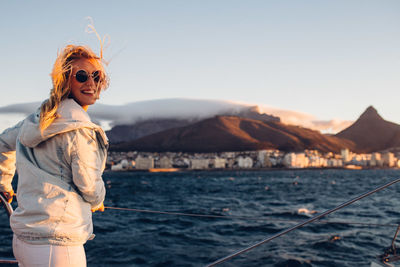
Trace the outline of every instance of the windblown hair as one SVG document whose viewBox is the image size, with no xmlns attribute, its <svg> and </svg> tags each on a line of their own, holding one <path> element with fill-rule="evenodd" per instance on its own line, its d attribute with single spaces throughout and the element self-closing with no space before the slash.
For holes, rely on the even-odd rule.
<svg viewBox="0 0 400 267">
<path fill-rule="evenodd" d="M 72 64 L 76 61 L 83 58 L 91 60 L 96 60 L 99 64 L 102 73 L 101 82 L 98 83 L 98 94 L 101 90 L 105 90 L 109 84 L 109 80 L 104 70 L 104 67 L 102 63 L 102 58 L 97 56 L 89 47 L 74 45 L 67 45 L 58 55 L 53 67 L 51 75 L 52 79 L 53 87 L 50 92 L 50 97 L 41 105 L 40 118 L 40 130 L 43 131 L 58 117 L 56 112 L 61 101 L 69 97 L 71 90 L 70 75 L 72 71 Z"/>
</svg>

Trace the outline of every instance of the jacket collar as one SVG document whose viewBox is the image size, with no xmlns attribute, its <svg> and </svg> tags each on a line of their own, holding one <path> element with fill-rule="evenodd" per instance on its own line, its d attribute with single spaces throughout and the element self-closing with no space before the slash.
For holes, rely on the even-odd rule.
<svg viewBox="0 0 400 267">
<path fill-rule="evenodd" d="M 86 111 L 73 99 L 66 99 L 61 102 L 57 110 L 57 117 L 48 128 L 47 128 L 42 132 L 39 126 L 40 108 L 36 113 L 32 114 L 26 118 L 21 128 L 19 135 L 19 141 L 24 145 L 28 147 L 34 147 L 46 140 L 56 135 L 78 129 L 83 128 L 87 128 L 94 129 L 99 132 L 103 142 L 108 145 L 108 141 L 101 127 L 91 122 L 90 118 Z"/>
</svg>

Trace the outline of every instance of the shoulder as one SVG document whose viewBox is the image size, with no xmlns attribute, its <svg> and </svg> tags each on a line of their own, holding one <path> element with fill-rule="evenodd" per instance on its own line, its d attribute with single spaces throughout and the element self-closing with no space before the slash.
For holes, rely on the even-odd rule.
<svg viewBox="0 0 400 267">
<path fill-rule="evenodd" d="M 90 145 L 91 143 L 96 141 L 96 133 L 94 129 L 92 128 L 82 127 L 84 128 L 78 128 L 74 130 L 67 132 L 66 134 L 73 139 L 75 144 L 81 143 L 85 144 Z"/>
<path fill-rule="evenodd" d="M 67 150 L 75 151 L 78 150 L 84 150 L 91 146 L 94 146 L 96 143 L 96 134 L 94 130 L 90 128 L 78 128 L 69 131 L 60 133 L 54 136 L 50 140 L 54 140 L 58 145 L 63 147 Z"/>
<path fill-rule="evenodd" d="M 60 105 L 57 110 L 58 120 L 66 120 L 71 122 L 75 121 L 76 122 L 91 122 L 90 118 L 86 111 L 76 102 L 72 99 L 64 99 L 60 104 Z"/>
<path fill-rule="evenodd" d="M 68 134 L 71 138 L 72 151 L 78 152 L 79 153 L 83 153 L 93 151 L 101 152 L 103 151 L 107 151 L 108 147 L 108 141 L 103 139 L 101 132 L 98 130 L 100 129 L 83 127 L 70 132 Z"/>
</svg>

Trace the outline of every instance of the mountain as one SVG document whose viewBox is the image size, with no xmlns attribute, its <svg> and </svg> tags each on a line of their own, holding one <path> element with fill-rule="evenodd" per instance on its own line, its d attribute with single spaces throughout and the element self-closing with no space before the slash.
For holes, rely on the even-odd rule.
<svg viewBox="0 0 400 267">
<path fill-rule="evenodd" d="M 207 119 L 185 126 L 166 130 L 146 136 L 130 142 L 113 145 L 109 148 L 114 151 L 131 151 L 135 150 L 140 151 L 159 152 L 170 151 L 193 152 L 207 152 L 240 151 L 266 149 L 278 149 L 284 151 L 302 151 L 305 149 L 316 149 L 322 152 L 338 152 L 343 148 L 353 149 L 354 145 L 351 141 L 345 140 L 332 136 L 326 136 L 317 131 L 304 128 L 297 126 L 287 125 L 278 121 L 268 120 L 263 121 L 233 116 L 215 116 L 215 117 Z"/>
<path fill-rule="evenodd" d="M 336 137 L 343 138 L 354 142 L 355 146 L 355 152 L 362 153 L 368 153 L 380 151 L 398 147 L 400 147 L 400 125 L 384 120 L 373 106 L 369 106 L 362 114 L 355 123 L 337 134 Z"/>
<path fill-rule="evenodd" d="M 139 121 L 130 125 L 129 124 L 117 125 L 110 130 L 106 132 L 110 142 L 114 144 L 119 143 L 132 141 L 142 137 L 169 129 L 186 126 L 202 120 L 194 117 L 190 119 L 176 118 L 151 118 Z M 219 115 L 234 115 L 240 117 L 259 120 L 262 121 L 274 121 L 279 122 L 281 118 L 259 112 L 259 108 L 256 106 L 250 106 L 242 109 L 238 111 L 221 111 Z"/>
<path fill-rule="evenodd" d="M 131 125 L 118 125 L 114 126 L 111 130 L 105 132 L 111 143 L 118 143 L 132 141 L 137 139 L 154 133 L 173 128 L 185 126 L 194 122 L 184 119 L 148 119 L 135 123 Z"/>
</svg>

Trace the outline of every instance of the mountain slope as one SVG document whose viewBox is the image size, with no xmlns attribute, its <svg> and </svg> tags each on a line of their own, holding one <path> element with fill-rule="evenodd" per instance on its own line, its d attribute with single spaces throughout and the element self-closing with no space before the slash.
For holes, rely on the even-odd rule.
<svg viewBox="0 0 400 267">
<path fill-rule="evenodd" d="M 111 150 L 118 151 L 129 151 L 133 150 L 157 152 L 168 151 L 197 152 L 243 151 L 248 150 L 271 149 L 278 149 L 284 151 L 301 151 L 305 149 L 315 149 L 325 152 L 331 151 L 335 152 L 339 152 L 341 148 L 354 148 L 354 144 L 350 141 L 331 136 L 326 136 L 316 131 L 296 126 L 286 125 L 277 121 L 263 121 L 237 117 L 235 116 L 216 116 L 193 124 L 182 127 L 167 130 L 137 139 L 133 141 L 111 146 Z"/>
<path fill-rule="evenodd" d="M 355 143 L 355 151 L 361 153 L 370 153 L 400 146 L 400 125 L 384 120 L 373 106 L 369 106 L 353 125 L 336 134 L 337 137 L 347 139 Z"/>
<path fill-rule="evenodd" d="M 198 118 L 185 119 L 177 117 L 175 118 L 154 118 L 141 120 L 133 124 L 118 125 L 114 126 L 111 130 L 107 131 L 106 133 L 111 143 L 116 144 L 116 143 L 127 142 L 135 140 L 142 137 L 173 128 L 186 126 L 202 120 Z M 251 106 L 249 107 L 243 108 L 239 111 L 235 110 L 231 111 L 221 111 L 220 115 L 228 116 L 232 115 L 240 117 L 258 120 L 263 121 L 274 121 L 279 122 L 281 118 L 270 115 L 264 113 L 260 113 L 257 106 Z"/>
<path fill-rule="evenodd" d="M 192 121 L 183 119 L 149 119 L 142 121 L 138 122 L 131 125 L 116 125 L 110 130 L 106 132 L 107 136 L 112 144 L 130 141 L 158 132 L 169 129 L 179 127 L 185 126 L 193 123 Z"/>
</svg>

